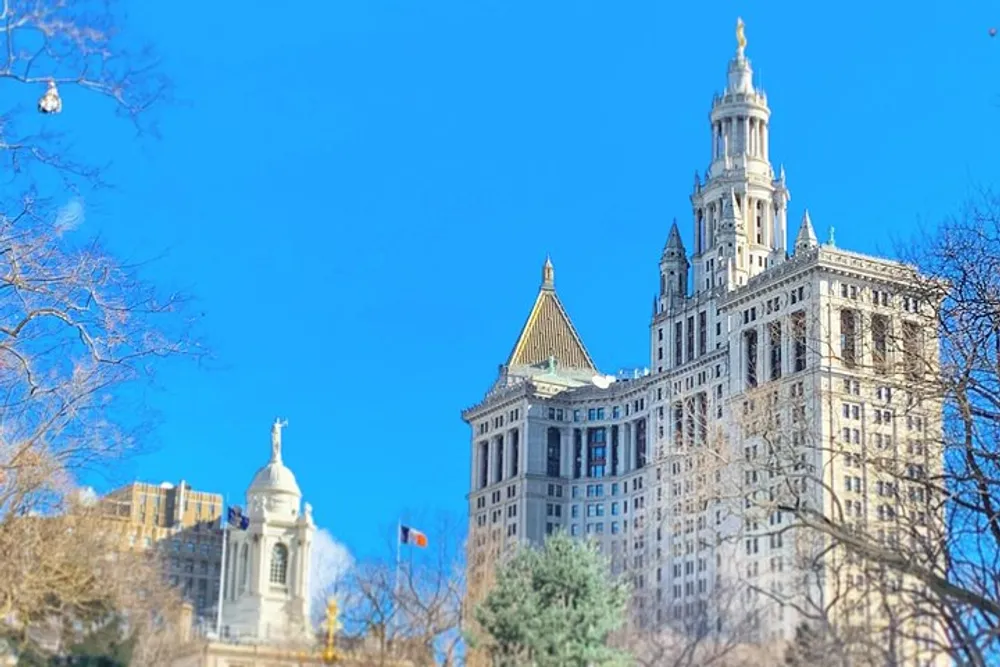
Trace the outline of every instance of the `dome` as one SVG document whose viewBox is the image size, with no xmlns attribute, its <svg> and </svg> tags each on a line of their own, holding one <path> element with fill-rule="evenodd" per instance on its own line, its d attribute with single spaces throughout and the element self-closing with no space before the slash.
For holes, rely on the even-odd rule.
<svg viewBox="0 0 1000 667">
<path fill-rule="evenodd" d="M 256 473 L 248 490 L 248 495 L 265 494 L 284 494 L 293 495 L 297 498 L 301 498 L 301 493 L 292 471 L 283 464 L 281 456 L 281 430 L 288 423 L 276 418 L 271 433 L 272 447 L 270 461 Z"/>
<path fill-rule="evenodd" d="M 279 460 L 272 459 L 269 463 L 260 469 L 255 475 L 247 493 L 284 493 L 301 497 L 301 492 L 292 471 Z"/>
</svg>

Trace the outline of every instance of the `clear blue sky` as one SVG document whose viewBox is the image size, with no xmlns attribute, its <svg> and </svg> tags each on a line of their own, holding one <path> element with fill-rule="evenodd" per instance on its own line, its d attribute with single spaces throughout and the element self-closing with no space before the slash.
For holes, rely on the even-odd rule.
<svg viewBox="0 0 1000 667">
<path fill-rule="evenodd" d="M 691 246 L 689 196 L 694 172 L 708 166 L 708 104 L 724 83 L 737 15 L 747 22 L 748 54 L 773 106 L 771 156 L 787 169 L 794 230 L 806 205 L 822 240 L 834 224 L 839 246 L 868 251 L 891 248 L 892 238 L 954 210 L 976 185 L 994 183 L 1000 144 L 1000 41 L 986 35 L 1000 14 L 993 2 L 841 2 L 831 11 L 811 3 L 734 3 L 455 1 L 336 0 L 279 7 L 272 2 L 129 3 L 129 30 L 157 43 L 182 102 L 159 110 L 163 139 L 139 141 L 84 106 L 75 114 L 70 90 L 62 119 L 95 153 L 115 158 L 108 176 L 119 189 L 88 200 L 86 227 L 132 257 L 171 252 L 148 273 L 162 284 L 193 289 L 221 370 L 174 369 L 159 378 L 166 388 L 151 399 L 163 413 L 153 452 L 133 461 L 117 478 L 186 481 L 236 500 L 269 453 L 269 425 L 276 415 L 289 418 L 285 455 L 320 523 L 360 555 L 383 548 L 383 530 L 408 512 L 464 511 L 470 440 L 459 411 L 481 398 L 512 345 L 535 295 L 543 256 L 551 252 L 561 296 L 597 363 L 606 370 L 647 363 L 647 325 L 660 252 L 673 216 Z"/>
</svg>

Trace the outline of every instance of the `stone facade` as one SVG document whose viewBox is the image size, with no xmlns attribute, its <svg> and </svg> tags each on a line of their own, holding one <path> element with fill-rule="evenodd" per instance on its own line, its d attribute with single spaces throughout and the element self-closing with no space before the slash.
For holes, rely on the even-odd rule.
<svg viewBox="0 0 1000 667">
<path fill-rule="evenodd" d="M 819 243 L 808 212 L 803 213 L 793 247 L 787 247 L 788 188 L 783 167 L 775 172 L 769 158 L 770 110 L 765 92 L 755 88 L 741 28 L 737 51 L 729 63 L 726 88 L 712 99 L 710 167 L 696 176 L 691 197 L 694 251 L 688 254 L 675 221 L 660 257 L 660 285 L 653 303 L 648 370 L 600 375 L 556 295 L 554 266 L 547 259 L 535 306 L 497 380 L 483 400 L 462 412 L 471 429 L 468 580 L 472 603 L 488 589 L 495 564 L 519 542 L 537 544 L 557 529 L 594 540 L 610 558 L 614 572 L 627 572 L 635 583 L 638 624 L 725 633 L 734 616 L 752 615 L 752 622 L 740 627 L 748 641 L 765 644 L 790 640 L 800 619 L 792 604 L 807 598 L 825 600 L 854 573 L 849 569 L 805 583 L 797 565 L 809 547 L 796 531 L 784 531 L 781 512 L 760 515 L 748 510 L 777 486 L 758 461 L 769 445 L 755 423 L 766 408 L 768 423 L 781 424 L 784 448 L 825 483 L 802 488 L 801 497 L 832 514 L 846 496 L 873 522 L 880 505 L 874 471 L 858 469 L 850 449 L 883 448 L 904 459 L 906 430 L 921 421 L 921 412 L 906 401 L 905 378 L 894 370 L 903 356 L 879 343 L 877 329 L 915 325 L 918 306 L 904 296 L 913 271 L 897 263 Z M 922 331 L 924 345 L 934 346 L 934 332 Z M 772 603 L 764 590 L 790 603 Z M 925 418 L 934 417 L 936 406 L 926 405 Z"/>
</svg>

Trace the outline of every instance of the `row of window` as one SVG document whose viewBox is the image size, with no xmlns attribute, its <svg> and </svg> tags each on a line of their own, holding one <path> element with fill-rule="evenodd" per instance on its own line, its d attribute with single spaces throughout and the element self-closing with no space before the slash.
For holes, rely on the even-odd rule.
<svg viewBox="0 0 1000 667">
<path fill-rule="evenodd" d="M 633 413 L 637 413 L 645 410 L 645 398 L 638 398 L 631 402 L 626 402 L 623 407 L 618 405 L 610 407 L 610 414 L 605 407 L 587 408 L 586 413 L 586 421 L 606 421 L 610 415 L 610 419 L 615 420 L 629 416 Z M 548 420 L 561 422 L 569 420 L 578 423 L 583 421 L 584 413 L 583 409 L 568 409 L 549 407 L 547 413 Z"/>
<path fill-rule="evenodd" d="M 520 418 L 520 408 L 514 408 L 505 415 L 501 414 L 496 416 L 492 419 L 492 425 L 493 429 L 498 429 L 503 427 L 506 419 L 506 423 L 517 422 Z M 491 424 L 491 420 L 484 420 L 478 424 L 477 430 L 477 434 L 481 435 L 489 432 Z"/>
<path fill-rule="evenodd" d="M 756 327 L 745 330 L 743 336 L 744 379 L 747 388 L 757 387 L 761 380 L 772 381 L 781 378 L 783 374 L 783 322 L 776 318 L 765 325 L 768 341 L 766 365 L 767 374 L 765 378 L 760 371 L 759 331 Z M 790 372 L 795 373 L 805 370 L 807 363 L 807 332 L 805 311 L 800 310 L 792 313 L 790 317 L 790 323 L 792 342 L 792 361 Z"/>
<path fill-rule="evenodd" d="M 605 496 L 606 487 L 610 487 L 610 496 L 617 496 L 621 493 L 628 493 L 630 484 L 633 492 L 643 489 L 643 479 L 640 475 L 632 479 L 608 484 L 601 483 L 582 485 L 573 485 L 570 492 L 572 498 L 601 498 Z M 563 485 L 549 483 L 547 489 L 548 497 L 563 497 Z"/>
</svg>

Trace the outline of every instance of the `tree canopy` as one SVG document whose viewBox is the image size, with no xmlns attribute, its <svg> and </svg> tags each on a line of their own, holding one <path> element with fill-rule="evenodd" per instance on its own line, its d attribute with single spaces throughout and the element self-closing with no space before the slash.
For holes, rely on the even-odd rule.
<svg viewBox="0 0 1000 667">
<path fill-rule="evenodd" d="M 495 586 L 474 612 L 483 635 L 471 638 L 473 644 L 485 650 L 498 667 L 608 666 L 627 664 L 627 654 L 608 645 L 608 636 L 624 623 L 630 591 L 626 582 L 611 576 L 608 564 L 593 545 L 559 534 L 548 538 L 542 548 L 522 547 L 498 569 Z"/>
</svg>

